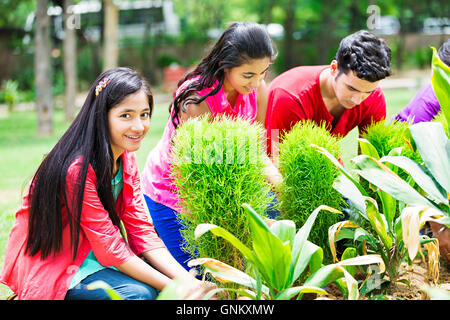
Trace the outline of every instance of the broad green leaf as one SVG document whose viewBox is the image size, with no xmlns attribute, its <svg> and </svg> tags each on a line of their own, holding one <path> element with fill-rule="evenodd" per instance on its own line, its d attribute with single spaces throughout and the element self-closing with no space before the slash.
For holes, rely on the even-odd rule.
<svg viewBox="0 0 450 320">
<path fill-rule="evenodd" d="M 367 194 L 363 187 L 361 186 L 357 180 L 353 178 L 353 177 L 339 161 L 330 153 L 324 148 L 313 144 L 309 145 L 314 148 L 319 152 L 326 156 L 339 170 L 339 171 L 357 187 L 359 191 L 362 195 L 367 196 Z"/>
<path fill-rule="evenodd" d="M 392 248 L 393 242 L 392 238 L 387 234 L 388 230 L 387 226 L 382 216 L 379 212 L 376 206 L 376 202 L 369 200 L 365 203 L 367 203 L 367 208 L 366 213 L 372 226 L 372 227 L 380 238 L 384 245 L 388 250 Z"/>
<path fill-rule="evenodd" d="M 450 193 L 450 142 L 446 135 L 441 123 L 437 122 L 420 122 L 409 127 L 409 129 L 419 152 L 427 168 L 432 174 L 434 178 L 446 191 Z"/>
<path fill-rule="evenodd" d="M 427 194 L 430 199 L 434 201 L 438 204 L 443 203 L 448 205 L 449 202 L 445 191 L 437 187 L 434 179 L 427 174 L 423 167 L 418 164 L 412 160 L 406 157 L 402 156 L 397 156 L 393 157 L 389 156 L 382 157 L 379 161 L 383 163 L 387 162 L 395 165 L 401 168 L 410 174 L 413 179 Z"/>
<path fill-rule="evenodd" d="M 275 298 L 275 300 L 289 300 L 295 296 L 300 293 L 314 293 L 326 295 L 329 294 L 324 290 L 322 289 L 317 287 L 307 286 L 299 286 L 297 287 L 291 287 L 280 292 Z"/>
<path fill-rule="evenodd" d="M 256 290 L 258 286 L 257 281 L 251 277 L 247 274 L 239 270 L 220 261 L 210 258 L 197 258 L 199 259 L 190 260 L 188 264 L 191 267 L 201 265 L 205 267 L 209 273 L 211 273 L 214 277 L 216 279 L 221 282 L 233 282 L 250 288 Z M 270 292 L 266 286 L 262 286 L 263 293 L 267 294 Z"/>
<path fill-rule="evenodd" d="M 294 271 L 293 277 L 290 281 L 291 285 L 295 282 L 304 271 L 309 264 L 310 268 L 310 272 L 313 273 L 317 271 L 322 265 L 323 259 L 323 249 L 320 247 L 307 240 L 303 248 L 300 253 L 300 255 L 295 266 Z"/>
<path fill-rule="evenodd" d="M 387 229 L 392 231 L 393 227 L 393 221 L 395 217 L 397 205 L 397 203 L 396 199 L 383 190 L 378 191 L 382 203 L 383 213 L 387 223 Z"/>
<path fill-rule="evenodd" d="M 352 205 L 358 210 L 360 215 L 364 217 L 367 221 L 365 202 L 365 198 L 356 185 L 349 179 L 343 174 L 340 174 L 332 186 L 342 195 L 349 200 Z"/>
<path fill-rule="evenodd" d="M 433 53 L 431 66 L 432 68 L 432 82 L 433 90 L 437 97 L 442 110 L 450 127 L 450 67 L 445 64 L 440 58 L 437 53 L 437 50 L 432 46 Z"/>
<path fill-rule="evenodd" d="M 359 155 L 351 160 L 360 168 L 359 170 L 355 169 L 354 171 L 371 183 L 395 198 L 396 199 L 411 205 L 423 205 L 433 207 L 433 203 L 428 200 L 420 194 L 406 182 L 403 180 L 391 170 L 383 164 L 377 160 L 365 155 Z"/>
<path fill-rule="evenodd" d="M 321 205 L 313 211 L 314 212 L 310 215 L 305 223 L 299 230 L 295 236 L 294 241 L 292 248 L 292 254 L 291 265 L 289 275 L 290 273 L 290 279 L 293 279 L 294 274 L 300 255 L 300 254 L 304 247 L 313 225 L 318 214 L 322 210 L 326 210 L 335 213 L 340 213 L 340 211 L 325 205 Z"/>
<path fill-rule="evenodd" d="M 346 260 L 351 258 L 355 258 L 357 255 L 357 251 L 355 248 L 351 247 L 347 247 L 342 254 L 341 261 Z M 354 278 L 356 271 L 356 266 L 346 266 L 344 267 Z"/>
<path fill-rule="evenodd" d="M 372 157 L 378 160 L 380 157 L 376 149 L 367 139 L 361 138 L 356 138 L 356 139 L 359 143 L 360 148 L 361 150 L 361 154 L 364 154 Z"/>
<path fill-rule="evenodd" d="M 279 238 L 283 243 L 288 242 L 289 242 L 291 246 L 292 246 L 296 231 L 296 227 L 294 222 L 291 220 L 279 220 L 275 222 L 270 226 L 270 228 L 271 232 Z"/>
<path fill-rule="evenodd" d="M 232 234 L 223 228 L 213 224 L 200 224 L 196 227 L 195 232 L 195 239 L 197 239 L 205 233 L 209 231 L 215 235 L 221 237 L 229 242 L 244 255 L 244 257 L 248 259 L 252 264 L 258 265 L 257 259 L 253 252 L 247 247 L 238 239 Z"/>
<path fill-rule="evenodd" d="M 290 242 L 284 243 L 274 234 L 271 231 L 260 215 L 253 210 L 248 204 L 242 204 L 246 208 L 249 224 L 250 233 L 251 235 L 253 248 L 262 268 L 261 273 L 269 284 L 279 291 L 285 289 L 288 285 L 288 280 L 291 257 L 291 247 L 289 243 Z"/>
</svg>

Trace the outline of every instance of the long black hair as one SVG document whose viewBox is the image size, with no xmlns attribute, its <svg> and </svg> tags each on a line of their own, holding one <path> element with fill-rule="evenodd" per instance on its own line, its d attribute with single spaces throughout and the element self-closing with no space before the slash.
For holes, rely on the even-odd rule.
<svg viewBox="0 0 450 320">
<path fill-rule="evenodd" d="M 145 80 L 134 70 L 122 67 L 105 71 L 95 80 L 79 113 L 68 129 L 40 165 L 33 178 L 29 188 L 28 200 L 30 204 L 29 215 L 28 236 L 26 246 L 26 250 L 31 257 L 40 251 L 41 260 L 52 254 L 56 254 L 62 247 L 63 222 L 64 220 L 62 207 L 65 206 L 67 213 L 67 220 L 70 227 L 70 237 L 73 250 L 73 259 L 75 259 L 79 242 L 80 221 L 85 183 L 89 164 L 93 168 L 97 181 L 96 187 L 100 201 L 108 212 L 114 225 L 119 226 L 120 222 L 119 217 L 115 209 L 111 185 L 113 166 L 113 155 L 110 143 L 110 136 L 108 122 L 108 111 L 122 101 L 126 97 L 142 89 L 147 95 L 150 111 L 150 115 L 153 108 L 153 98 L 149 87 Z M 66 178 L 68 169 L 72 162 L 78 158 L 82 159 L 79 175 L 74 183 L 74 191 L 69 193 L 66 187 Z M 108 84 L 96 95 L 96 89 L 100 82 L 109 79 Z M 68 203 L 75 204 L 69 207 Z"/>
<path fill-rule="evenodd" d="M 180 111 L 185 103 L 190 103 L 199 104 L 209 96 L 215 95 L 223 85 L 225 77 L 224 69 L 237 67 L 254 59 L 262 59 L 268 57 L 272 60 L 277 56 L 269 35 L 262 25 L 252 22 L 234 22 L 227 28 L 213 47 L 207 56 L 203 58 L 194 70 L 186 75 L 178 84 L 178 87 L 187 80 L 196 76 L 200 75 L 200 78 L 190 84 L 180 93 L 175 97 L 173 102 L 169 108 L 173 108 L 172 122 L 176 129 L 180 121 L 179 116 Z M 190 97 L 196 91 L 211 87 L 216 80 L 219 84 L 210 92 L 206 95 L 201 97 Z"/>
</svg>

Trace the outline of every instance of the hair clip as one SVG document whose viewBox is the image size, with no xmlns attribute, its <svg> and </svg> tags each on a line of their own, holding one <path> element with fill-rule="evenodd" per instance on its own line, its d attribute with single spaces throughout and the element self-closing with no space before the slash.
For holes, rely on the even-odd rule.
<svg viewBox="0 0 450 320">
<path fill-rule="evenodd" d="M 103 80 L 99 82 L 99 83 L 96 87 L 95 93 L 96 97 L 97 97 L 102 90 L 102 89 L 106 87 L 106 86 L 110 81 L 108 78 L 104 78 Z"/>
</svg>

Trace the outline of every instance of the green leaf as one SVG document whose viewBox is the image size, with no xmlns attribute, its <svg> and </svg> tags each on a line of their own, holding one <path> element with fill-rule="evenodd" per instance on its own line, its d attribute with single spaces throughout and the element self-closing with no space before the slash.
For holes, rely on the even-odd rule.
<svg viewBox="0 0 450 320">
<path fill-rule="evenodd" d="M 323 205 L 321 205 L 313 211 L 313 212 L 308 218 L 304 225 L 300 228 L 296 235 L 295 234 L 294 243 L 292 249 L 292 257 L 290 265 L 289 278 L 292 282 L 295 274 L 298 273 L 294 271 L 297 269 L 297 264 L 299 260 L 300 254 L 304 247 L 312 227 L 316 218 L 318 214 L 321 210 L 326 210 L 335 213 L 340 213 L 340 211 L 330 207 Z"/>
<path fill-rule="evenodd" d="M 365 196 L 367 196 L 367 194 L 363 187 L 361 186 L 357 180 L 353 178 L 353 177 L 337 159 L 330 153 L 325 149 L 316 145 L 312 144 L 311 143 L 311 147 L 315 148 L 318 152 L 323 154 L 324 155 L 338 168 L 340 172 L 356 186 L 361 194 Z"/>
<path fill-rule="evenodd" d="M 375 147 L 371 144 L 369 140 L 362 138 L 356 138 L 357 141 L 359 141 L 359 145 L 361 150 L 361 154 L 364 154 L 372 157 L 378 160 L 380 157 Z"/>
<path fill-rule="evenodd" d="M 288 242 L 289 242 L 291 246 L 292 248 L 292 246 L 296 231 L 296 227 L 294 222 L 291 220 L 278 220 L 272 224 L 270 228 L 271 232 L 279 238 L 283 243 Z"/>
<path fill-rule="evenodd" d="M 87 287 L 88 290 L 102 289 L 106 291 L 111 300 L 123 300 L 123 299 L 115 290 L 111 288 L 108 284 L 101 280 L 99 280 L 89 284 Z"/>
<path fill-rule="evenodd" d="M 253 248 L 262 268 L 261 273 L 269 284 L 279 291 L 285 289 L 289 284 L 288 280 L 291 257 L 291 247 L 289 242 L 284 243 L 274 234 L 273 234 L 259 214 L 254 211 L 248 204 L 243 204 L 247 211 Z"/>
<path fill-rule="evenodd" d="M 357 251 L 356 249 L 352 247 L 347 247 L 342 254 L 341 261 L 348 259 L 353 258 L 357 256 Z M 344 267 L 354 278 L 356 271 L 356 266 L 346 266 Z"/>
<path fill-rule="evenodd" d="M 359 214 L 363 216 L 367 220 L 365 201 L 365 197 L 354 183 L 343 174 L 341 174 L 335 181 L 333 185 L 336 190 L 342 195 L 349 200 L 354 207 L 358 210 Z"/>
<path fill-rule="evenodd" d="M 295 282 L 304 271 L 309 263 L 310 267 L 310 272 L 313 273 L 317 271 L 322 266 L 323 258 L 323 249 L 320 247 L 307 240 L 303 248 L 300 253 L 299 260 L 298 258 L 297 263 L 295 266 L 293 277 L 291 281 L 291 286 Z"/>
<path fill-rule="evenodd" d="M 446 191 L 450 193 L 450 142 L 446 135 L 441 123 L 435 122 L 420 122 L 409 127 L 412 136 L 419 152 L 427 168 L 432 174 L 434 178 Z"/>
<path fill-rule="evenodd" d="M 275 300 L 289 300 L 299 293 L 311 293 L 324 294 L 324 295 L 328 294 L 326 291 L 320 288 L 311 286 L 299 286 L 297 287 L 292 287 L 284 290 L 279 293 L 275 298 Z"/>
<path fill-rule="evenodd" d="M 445 64 L 440 58 L 437 53 L 436 49 L 432 46 L 433 54 L 431 66 L 432 68 L 432 86 L 446 119 L 449 126 L 450 126 L 450 67 Z"/>
<path fill-rule="evenodd" d="M 370 222 L 373 228 L 380 238 L 384 245 L 388 250 L 392 248 L 393 242 L 391 238 L 387 233 L 388 228 L 387 227 L 383 218 L 375 205 L 372 201 L 367 201 L 367 210 L 366 212 Z"/>
<path fill-rule="evenodd" d="M 209 258 L 197 258 L 199 259 L 189 260 L 189 266 L 191 267 L 199 265 L 203 265 L 217 280 L 222 282 L 229 281 L 248 287 L 255 290 L 261 289 L 266 295 L 270 292 L 266 286 L 261 286 L 255 279 L 251 277 L 247 274 L 235 268 L 217 260 Z"/>
<path fill-rule="evenodd" d="M 213 224 L 199 224 L 195 230 L 195 239 L 198 239 L 200 236 L 209 231 L 215 235 L 220 237 L 226 240 L 232 244 L 235 248 L 239 250 L 248 261 L 258 267 L 261 266 L 255 254 L 238 239 L 232 234 L 223 228 Z"/>
<path fill-rule="evenodd" d="M 397 156 L 393 157 L 389 156 L 382 157 L 379 161 L 383 163 L 387 162 L 395 165 L 401 168 L 410 174 L 414 181 L 427 193 L 427 197 L 429 198 L 438 204 L 443 203 L 448 205 L 449 202 L 445 191 L 437 187 L 435 180 L 427 174 L 423 167 L 418 164 L 412 160 L 406 157 L 402 156 Z"/>
<path fill-rule="evenodd" d="M 413 188 L 411 186 L 383 164 L 375 159 L 365 155 L 359 155 L 351 160 L 361 169 L 359 170 L 352 170 L 371 183 L 387 193 L 396 199 L 408 204 L 413 205 L 435 207 L 434 204 L 421 195 Z"/>
</svg>

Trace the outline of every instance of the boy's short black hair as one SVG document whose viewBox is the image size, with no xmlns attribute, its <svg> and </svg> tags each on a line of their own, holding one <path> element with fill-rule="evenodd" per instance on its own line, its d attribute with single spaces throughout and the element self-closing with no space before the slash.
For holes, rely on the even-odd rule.
<svg viewBox="0 0 450 320">
<path fill-rule="evenodd" d="M 447 40 L 447 41 L 443 43 L 441 47 L 439 48 L 438 53 L 437 53 L 439 57 L 446 65 L 450 67 L 450 39 Z"/>
<path fill-rule="evenodd" d="M 391 74 L 390 64 L 391 58 L 391 51 L 383 39 L 378 38 L 374 35 L 363 29 L 348 36 L 341 40 L 336 56 L 339 71 L 346 74 L 351 70 L 355 72 L 358 78 L 366 80 L 371 82 L 375 82 L 385 78 Z"/>
</svg>

